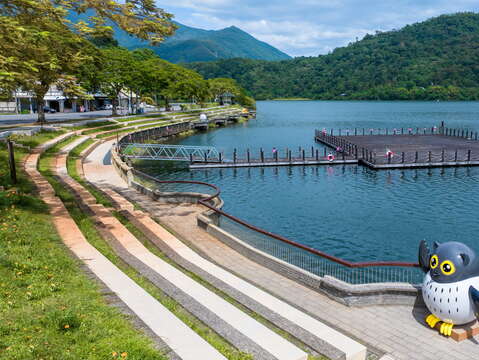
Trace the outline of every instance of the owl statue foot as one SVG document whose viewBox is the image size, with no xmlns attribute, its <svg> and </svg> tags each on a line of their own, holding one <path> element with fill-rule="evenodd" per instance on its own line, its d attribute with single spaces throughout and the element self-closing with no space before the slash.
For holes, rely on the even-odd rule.
<svg viewBox="0 0 479 360">
<path fill-rule="evenodd" d="M 441 323 L 439 332 L 443 335 L 449 337 L 451 336 L 452 332 L 452 331 L 454 324 L 448 323 Z"/>
<path fill-rule="evenodd" d="M 431 314 L 427 316 L 425 320 L 428 325 L 432 328 L 434 328 L 435 327 L 437 323 L 441 321 L 439 318 L 432 314 Z"/>
</svg>

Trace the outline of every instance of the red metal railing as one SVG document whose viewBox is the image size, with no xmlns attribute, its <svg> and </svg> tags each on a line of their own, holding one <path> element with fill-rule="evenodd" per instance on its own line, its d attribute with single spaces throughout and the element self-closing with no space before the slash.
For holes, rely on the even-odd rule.
<svg viewBox="0 0 479 360">
<path fill-rule="evenodd" d="M 248 223 L 226 212 L 211 205 L 211 201 L 219 196 L 221 191 L 217 186 L 205 182 L 193 181 L 165 181 L 159 180 L 150 175 L 144 173 L 138 170 L 134 169 L 134 172 L 159 184 L 190 184 L 207 186 L 215 190 L 215 193 L 203 199 L 199 199 L 199 203 L 218 214 L 227 218 L 234 222 L 254 231 L 260 234 L 264 235 L 312 254 L 349 268 L 383 267 L 419 267 L 418 263 L 391 261 L 363 262 L 351 262 L 296 242 L 274 233 L 265 230 Z"/>
</svg>

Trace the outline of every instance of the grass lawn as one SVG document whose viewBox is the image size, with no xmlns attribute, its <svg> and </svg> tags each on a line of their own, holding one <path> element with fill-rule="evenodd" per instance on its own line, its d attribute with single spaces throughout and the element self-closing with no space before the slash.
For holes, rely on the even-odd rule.
<svg viewBox="0 0 479 360">
<path fill-rule="evenodd" d="M 158 352 L 150 340 L 136 330 L 116 308 L 109 306 L 101 293 L 98 285 L 82 272 L 79 261 L 72 257 L 52 227 L 51 218 L 46 205 L 32 194 L 33 187 L 21 169 L 20 163 L 26 154 L 24 150 L 16 151 L 19 184 L 14 188 L 9 180 L 7 156 L 5 146 L 0 144 L 0 186 L 4 186 L 6 191 L 0 192 L 0 359 L 16 360 L 61 359 L 133 359 L 162 360 L 167 358 Z M 41 133 L 37 138 L 22 139 L 30 146 L 52 138 Z"/>
</svg>

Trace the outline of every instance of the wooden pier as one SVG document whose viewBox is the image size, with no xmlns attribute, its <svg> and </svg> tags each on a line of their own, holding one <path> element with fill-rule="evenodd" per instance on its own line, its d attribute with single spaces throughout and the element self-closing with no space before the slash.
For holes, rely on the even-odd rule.
<svg viewBox="0 0 479 360">
<path fill-rule="evenodd" d="M 314 147 L 310 149 L 299 148 L 298 152 L 294 154 L 292 150 L 287 149 L 283 151 L 276 150 L 267 155 L 263 149 L 260 149 L 257 155 L 252 153 L 248 148 L 243 156 L 238 156 L 237 150 L 235 149 L 230 159 L 225 159 L 223 154 L 220 154 L 219 158 L 211 158 L 199 159 L 191 158 L 189 169 L 227 168 L 262 167 L 289 166 L 333 165 L 350 164 L 358 164 L 358 160 L 351 156 L 344 153 L 337 154 L 335 151 L 329 152 L 325 149 L 321 150 Z"/>
<path fill-rule="evenodd" d="M 376 129 L 330 130 L 316 130 L 314 140 L 355 158 L 360 163 L 374 169 L 415 168 L 461 166 L 479 166 L 479 148 L 478 133 L 469 130 L 445 128 L 442 124 L 439 128 L 435 127 L 429 128 Z"/>
</svg>

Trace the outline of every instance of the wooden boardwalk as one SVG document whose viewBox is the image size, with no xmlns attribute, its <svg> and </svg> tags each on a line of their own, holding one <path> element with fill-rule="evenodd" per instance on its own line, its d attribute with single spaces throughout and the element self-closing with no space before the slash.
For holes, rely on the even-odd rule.
<svg viewBox="0 0 479 360">
<path fill-rule="evenodd" d="M 336 136 L 333 131 L 316 131 L 315 140 L 332 148 L 343 152 L 356 159 L 361 163 L 373 169 L 412 168 L 431 167 L 466 166 L 479 166 L 479 147 L 478 134 L 471 131 L 443 128 L 445 127 L 426 129 L 407 129 L 407 131 L 383 130 L 378 129 L 362 135 L 362 131 L 338 131 Z"/>
</svg>

